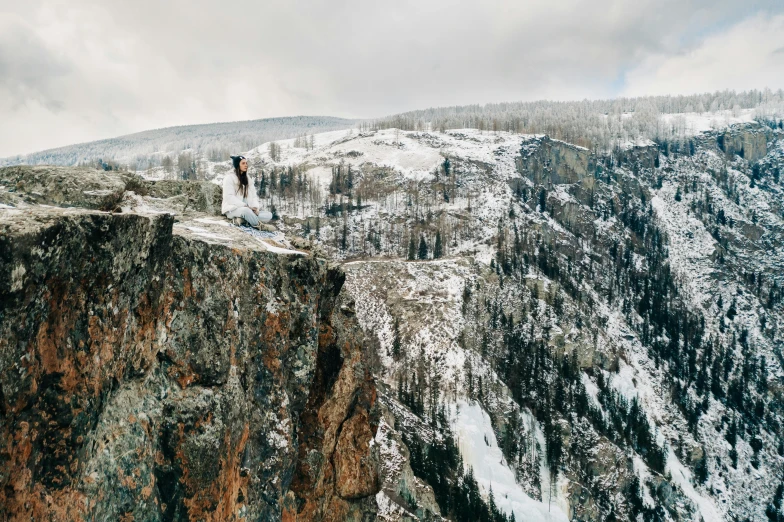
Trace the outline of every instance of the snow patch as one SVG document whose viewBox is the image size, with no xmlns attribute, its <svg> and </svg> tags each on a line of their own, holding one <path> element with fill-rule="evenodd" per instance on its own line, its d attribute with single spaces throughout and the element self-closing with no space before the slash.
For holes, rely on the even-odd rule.
<svg viewBox="0 0 784 522">
<path fill-rule="evenodd" d="M 672 482 L 678 485 L 684 493 L 698 508 L 702 516 L 704 522 L 720 522 L 724 519 L 715 505 L 713 501 L 697 492 L 692 483 L 692 472 L 682 464 L 672 452 L 668 452 L 667 469 L 670 473 L 672 477 Z"/>
<path fill-rule="evenodd" d="M 537 501 L 528 496 L 516 482 L 514 473 L 508 466 L 498 445 L 489 417 L 477 403 L 460 400 L 450 409 L 450 422 L 454 431 L 465 466 L 473 468 L 474 476 L 482 492 L 487 497 L 492 489 L 494 500 L 499 509 L 508 514 L 513 512 L 516 520 L 528 522 L 567 522 L 568 518 L 562 508 L 562 502 L 555 496 L 550 506 L 545 503 Z"/>
</svg>

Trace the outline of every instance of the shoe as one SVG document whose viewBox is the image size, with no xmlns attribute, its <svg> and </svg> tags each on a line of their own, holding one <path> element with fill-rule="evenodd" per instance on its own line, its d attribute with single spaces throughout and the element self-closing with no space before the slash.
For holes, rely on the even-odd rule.
<svg viewBox="0 0 784 522">
<path fill-rule="evenodd" d="M 255 227 L 256 228 L 261 231 L 272 232 L 276 232 L 277 230 L 274 226 L 266 223 L 259 222 Z"/>
<path fill-rule="evenodd" d="M 232 218 L 233 223 L 238 226 L 241 226 L 245 224 L 245 220 L 243 218 L 239 217 L 234 217 L 236 218 Z"/>
</svg>

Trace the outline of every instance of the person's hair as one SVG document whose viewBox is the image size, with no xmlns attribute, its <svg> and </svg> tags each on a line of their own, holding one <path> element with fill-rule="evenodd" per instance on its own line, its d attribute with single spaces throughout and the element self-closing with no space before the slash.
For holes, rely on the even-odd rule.
<svg viewBox="0 0 784 522">
<path fill-rule="evenodd" d="M 243 198 L 247 198 L 248 192 L 248 179 L 247 170 L 243 173 L 239 165 L 234 169 L 236 175 L 238 179 L 243 192 Z"/>
</svg>

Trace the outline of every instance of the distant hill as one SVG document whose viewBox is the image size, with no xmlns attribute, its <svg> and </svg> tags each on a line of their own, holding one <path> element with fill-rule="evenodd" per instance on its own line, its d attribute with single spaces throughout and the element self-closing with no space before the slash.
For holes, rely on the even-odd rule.
<svg viewBox="0 0 784 522">
<path fill-rule="evenodd" d="M 592 149 L 607 151 L 615 147 L 641 140 L 669 140 L 675 138 L 682 139 L 706 130 L 723 128 L 734 123 L 757 121 L 779 123 L 784 116 L 784 90 L 763 89 L 738 92 L 729 90 L 690 95 L 658 96 L 572 101 L 551 101 L 545 100 L 526 102 L 494 103 L 431 108 L 406 112 L 363 124 L 363 128 L 374 129 L 396 128 L 406 130 L 436 129 L 440 130 L 473 128 L 480 130 L 499 130 L 530 134 L 543 134 Z"/>
<path fill-rule="evenodd" d="M 133 169 L 145 169 L 159 164 L 165 155 L 176 155 L 180 152 L 188 149 L 215 161 L 229 158 L 229 154 L 249 150 L 265 142 L 307 135 L 334 130 L 352 128 L 358 120 L 321 116 L 299 116 L 171 127 L 141 132 L 118 137 L 51 149 L 29 154 L 0 159 L 0 166 L 27 164 L 77 165 L 98 160 L 109 161 L 129 166 Z"/>
</svg>

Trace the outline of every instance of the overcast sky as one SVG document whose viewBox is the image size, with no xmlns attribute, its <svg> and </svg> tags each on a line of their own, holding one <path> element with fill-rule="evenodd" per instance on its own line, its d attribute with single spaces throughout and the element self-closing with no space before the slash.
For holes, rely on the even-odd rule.
<svg viewBox="0 0 784 522">
<path fill-rule="evenodd" d="M 107 0 L 0 0 L 0 157 L 165 126 L 295 115 L 374 117 L 431 106 L 544 99 L 575 99 L 711 91 L 721 89 L 784 88 L 784 3 L 780 0 L 629 0 L 398 1 L 352 0 L 307 1 Z"/>
</svg>

